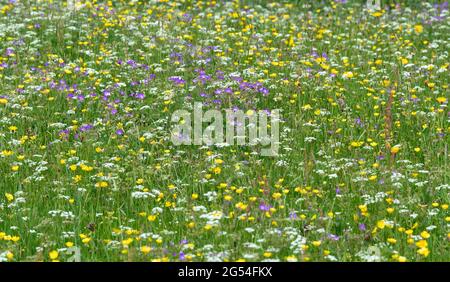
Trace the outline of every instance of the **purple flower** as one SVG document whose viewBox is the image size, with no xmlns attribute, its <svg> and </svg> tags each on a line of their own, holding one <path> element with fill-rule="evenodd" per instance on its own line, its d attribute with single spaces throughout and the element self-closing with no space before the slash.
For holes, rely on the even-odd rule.
<svg viewBox="0 0 450 282">
<path fill-rule="evenodd" d="M 263 87 L 261 87 L 259 91 L 261 91 L 259 92 L 265 96 L 269 94 L 269 90 L 267 88 Z"/>
<path fill-rule="evenodd" d="M 334 241 L 337 241 L 341 238 L 338 236 L 333 234 L 329 234 L 328 237 L 330 239 Z"/>
<path fill-rule="evenodd" d="M 10 55 L 14 54 L 14 53 L 13 49 L 9 48 L 7 48 L 5 54 L 6 56 L 10 56 Z"/>
<path fill-rule="evenodd" d="M 291 220 L 297 219 L 297 215 L 296 212 L 291 212 L 289 216 Z"/>
<path fill-rule="evenodd" d="M 185 254 L 181 251 L 179 254 L 179 260 L 183 261 L 187 258 L 185 258 Z"/>
<path fill-rule="evenodd" d="M 184 81 L 181 77 L 175 76 L 171 76 L 173 77 L 169 77 L 169 81 L 171 81 L 176 85 L 180 85 L 185 83 L 185 79 Z"/>
<path fill-rule="evenodd" d="M 82 124 L 84 125 L 80 126 L 79 130 L 82 132 L 84 132 L 92 129 L 93 127 L 93 125 L 89 124 Z"/>
<path fill-rule="evenodd" d="M 216 75 L 217 79 L 222 80 L 224 79 L 224 72 L 219 70 L 217 72 L 216 70 Z"/>
<path fill-rule="evenodd" d="M 204 70 L 196 70 L 196 72 L 200 75 L 192 81 L 195 83 L 200 82 L 202 84 L 204 84 L 212 78 L 208 75 L 206 73 Z"/>
</svg>

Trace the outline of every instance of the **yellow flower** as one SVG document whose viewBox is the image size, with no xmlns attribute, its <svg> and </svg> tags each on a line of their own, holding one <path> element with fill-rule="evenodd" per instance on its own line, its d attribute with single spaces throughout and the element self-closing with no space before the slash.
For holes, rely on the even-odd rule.
<svg viewBox="0 0 450 282">
<path fill-rule="evenodd" d="M 418 33 L 422 33 L 423 31 L 423 26 L 419 24 L 417 25 L 415 25 L 414 28 L 415 32 Z"/>
<path fill-rule="evenodd" d="M 4 105 L 8 103 L 8 100 L 4 98 L 0 98 L 0 104 Z"/>
<path fill-rule="evenodd" d="M 384 220 L 379 220 L 377 223 L 377 227 L 380 229 L 384 229 L 385 228 L 385 224 Z"/>
<path fill-rule="evenodd" d="M 10 202 L 14 200 L 14 196 L 13 195 L 9 193 L 5 193 L 5 196 L 9 203 Z"/>
<path fill-rule="evenodd" d="M 430 236 L 430 234 L 426 231 L 424 231 L 420 233 L 421 237 L 424 239 L 428 239 Z"/>
<path fill-rule="evenodd" d="M 416 243 L 415 245 L 419 248 L 426 248 L 428 245 L 427 241 L 423 240 L 421 240 L 417 242 Z"/>
<path fill-rule="evenodd" d="M 97 182 L 95 185 L 95 187 L 100 188 L 104 188 L 108 187 L 108 183 L 105 181 L 99 181 L 101 182 Z"/>
<path fill-rule="evenodd" d="M 365 143 L 361 141 L 357 142 L 358 141 L 352 141 L 350 145 L 353 147 L 359 147 L 363 145 Z"/>
<path fill-rule="evenodd" d="M 312 244 L 313 246 L 317 247 L 321 245 L 321 241 L 319 240 L 317 241 L 313 241 Z"/>
<path fill-rule="evenodd" d="M 13 153 L 13 151 L 9 150 L 4 150 L 0 153 L 4 156 L 7 157 L 7 156 L 11 156 Z"/>
<path fill-rule="evenodd" d="M 354 76 L 353 72 L 349 71 L 347 73 L 346 71 L 343 75 L 344 78 L 353 78 Z"/>
<path fill-rule="evenodd" d="M 391 153 L 393 154 L 397 154 L 400 150 L 400 146 L 399 145 L 395 145 L 395 146 L 391 148 Z"/>
<path fill-rule="evenodd" d="M 373 15 L 371 16 L 376 17 L 381 17 L 383 14 L 383 12 L 378 11 L 371 14 Z"/>
<path fill-rule="evenodd" d="M 87 238 L 82 239 L 82 243 L 87 244 L 91 241 L 91 238 L 89 237 L 85 237 Z"/>
<path fill-rule="evenodd" d="M 83 164 L 80 166 L 83 171 L 87 171 L 88 172 L 93 170 L 93 167 L 86 165 Z"/>
<path fill-rule="evenodd" d="M 277 199 L 281 197 L 283 195 L 281 193 L 275 192 L 277 193 L 273 193 L 272 197 L 275 199 Z"/>
<path fill-rule="evenodd" d="M 285 257 L 286 261 L 291 262 L 297 262 L 297 258 L 294 256 L 293 255 Z M 305 257 L 304 259 L 306 259 Z"/>
<path fill-rule="evenodd" d="M 81 175 L 77 175 L 73 177 L 74 182 L 77 183 L 81 181 L 82 177 Z"/>
<path fill-rule="evenodd" d="M 49 253 L 49 257 L 51 260 L 55 260 L 57 259 L 59 255 L 58 251 L 54 250 Z"/>
<path fill-rule="evenodd" d="M 443 97 L 439 97 L 436 99 L 440 104 L 441 102 L 441 104 L 446 102 L 447 100 L 447 98 Z"/>
<path fill-rule="evenodd" d="M 70 248 L 70 247 L 74 246 L 74 243 L 69 241 L 65 243 L 66 247 Z"/>
<path fill-rule="evenodd" d="M 14 258 L 14 254 L 12 252 L 8 251 L 6 255 L 7 260 L 10 261 Z"/>
<path fill-rule="evenodd" d="M 425 247 L 420 249 L 416 252 L 419 254 L 425 257 L 427 257 L 428 256 L 430 252 L 428 248 Z"/>
<path fill-rule="evenodd" d="M 156 216 L 154 215 L 150 215 L 147 217 L 148 221 L 152 222 L 156 220 Z"/>
<path fill-rule="evenodd" d="M 153 259 L 150 261 L 155 262 L 161 262 L 161 259 Z"/>
<path fill-rule="evenodd" d="M 363 213 L 367 212 L 367 206 L 365 205 L 359 205 L 358 207 L 362 213 Z"/>
<path fill-rule="evenodd" d="M 134 240 L 132 238 L 128 238 L 124 240 L 122 240 L 122 244 L 123 246 L 127 246 L 131 244 Z"/>
<path fill-rule="evenodd" d="M 388 238 L 387 241 L 392 244 L 396 244 L 397 240 L 394 238 Z"/>
<path fill-rule="evenodd" d="M 19 170 L 19 166 L 17 165 L 15 165 L 11 167 L 11 170 L 16 172 L 17 171 Z"/>
<path fill-rule="evenodd" d="M 152 247 L 146 246 L 142 246 L 141 248 L 141 252 L 145 254 L 149 253 L 152 249 L 150 248 Z"/>
</svg>

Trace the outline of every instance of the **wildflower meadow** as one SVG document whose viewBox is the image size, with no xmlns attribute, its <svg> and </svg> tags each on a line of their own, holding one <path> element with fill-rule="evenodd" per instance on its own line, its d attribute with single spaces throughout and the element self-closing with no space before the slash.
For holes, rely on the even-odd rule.
<svg viewBox="0 0 450 282">
<path fill-rule="evenodd" d="M 449 139 L 450 128 L 449 91 L 450 21 L 448 1 L 369 1 L 335 0 L 311 1 L 205 0 L 0 0 L 0 261 L 121 262 L 129 261 L 166 262 L 251 262 L 364 261 L 405 262 L 450 261 L 450 232 L 449 195 L 450 189 Z"/>
</svg>

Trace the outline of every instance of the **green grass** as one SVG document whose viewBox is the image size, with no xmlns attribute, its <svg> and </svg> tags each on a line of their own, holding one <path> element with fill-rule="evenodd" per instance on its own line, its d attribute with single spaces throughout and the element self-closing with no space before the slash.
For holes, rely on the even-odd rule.
<svg viewBox="0 0 450 282">
<path fill-rule="evenodd" d="M 443 1 L 436 9 L 432 4 L 398 1 L 380 11 L 367 11 L 363 1 L 313 3 L 302 1 L 267 2 L 263 1 L 111 1 L 81 1 L 82 5 L 72 12 L 62 6 L 63 1 L 21 1 L 13 4 L 0 0 L 0 261 L 71 261 L 67 249 L 72 245 L 80 249 L 80 261 L 260 261 L 264 260 L 291 261 L 449 261 L 449 178 L 448 149 L 450 128 L 448 104 L 450 21 Z M 259 154 L 260 147 L 174 146 L 170 140 L 171 114 L 178 109 L 189 109 L 195 100 L 210 104 L 203 108 L 281 109 L 283 121 L 280 126 L 280 154 L 276 157 L 264 157 Z M 270 91 L 267 96 L 253 90 L 240 89 L 236 76 L 249 83 L 260 83 Z M 197 82 L 199 68 L 212 78 L 204 84 Z M 234 93 L 214 96 L 214 91 L 230 87 Z M 175 75 L 186 81 L 178 86 L 168 79 Z M 143 100 L 132 96 L 137 93 L 145 94 Z M 213 100 L 221 100 L 221 105 L 214 106 Z M 272 208 L 265 212 L 260 205 Z"/>
</svg>

